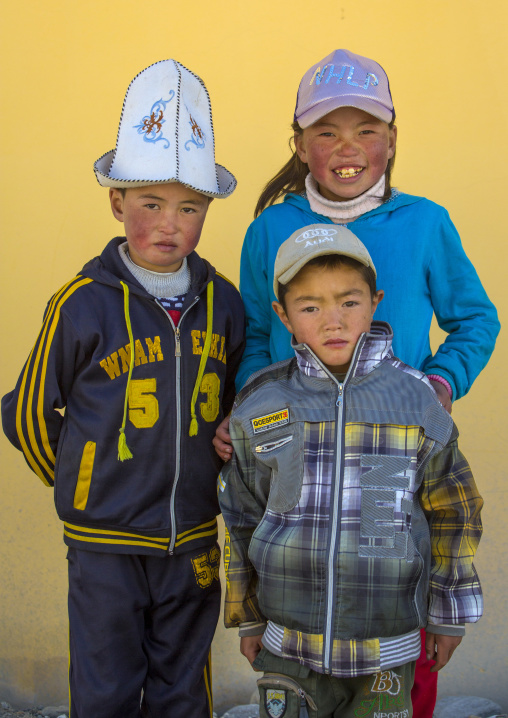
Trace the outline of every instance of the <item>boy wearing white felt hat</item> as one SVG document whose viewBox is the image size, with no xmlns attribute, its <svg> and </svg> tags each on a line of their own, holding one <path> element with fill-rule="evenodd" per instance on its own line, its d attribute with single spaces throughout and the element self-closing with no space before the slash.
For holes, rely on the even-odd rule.
<svg viewBox="0 0 508 718">
<path fill-rule="evenodd" d="M 125 236 L 114 239 L 50 300 L 41 332 L 14 391 L 2 399 L 3 430 L 44 484 L 55 487 L 56 509 L 63 522 L 69 562 L 70 693 L 72 718 L 209 717 L 211 713 L 210 646 L 218 618 L 220 599 L 216 480 L 220 464 L 211 443 L 216 427 L 233 406 L 235 376 L 244 346 L 243 306 L 236 288 L 195 252 L 211 198 L 227 197 L 236 187 L 235 177 L 215 161 L 213 127 L 209 97 L 203 81 L 179 63 L 169 59 L 150 66 L 134 78 L 126 93 L 115 149 L 96 161 L 94 168 L 99 184 L 108 187 L 113 215 L 125 225 Z"/>
</svg>

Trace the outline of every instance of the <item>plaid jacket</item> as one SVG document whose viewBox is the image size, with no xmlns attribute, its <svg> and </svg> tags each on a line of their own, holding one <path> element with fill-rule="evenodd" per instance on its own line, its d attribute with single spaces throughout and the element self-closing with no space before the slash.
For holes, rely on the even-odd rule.
<svg viewBox="0 0 508 718">
<path fill-rule="evenodd" d="M 364 675 L 415 659 L 419 654 L 418 629 L 431 621 L 433 632 L 456 633 L 453 627 L 478 620 L 482 611 L 482 593 L 472 561 L 481 533 L 480 511 L 482 503 L 465 457 L 458 451 L 456 426 L 440 404 L 424 375 L 394 358 L 391 348 L 391 329 L 386 323 L 373 322 L 370 334 L 361 335 L 348 374 L 342 383 L 333 377 L 305 345 L 295 346 L 297 357 L 256 373 L 236 398 L 230 426 L 235 453 L 219 479 L 219 499 L 228 532 L 225 550 L 227 586 L 225 622 L 228 627 L 250 622 L 269 622 L 264 640 L 269 649 L 319 672 L 342 676 Z"/>
</svg>

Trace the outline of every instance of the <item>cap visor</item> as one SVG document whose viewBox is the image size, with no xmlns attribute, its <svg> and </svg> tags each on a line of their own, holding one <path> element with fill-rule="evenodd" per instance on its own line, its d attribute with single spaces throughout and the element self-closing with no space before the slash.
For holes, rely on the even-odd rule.
<svg viewBox="0 0 508 718">
<path fill-rule="evenodd" d="M 343 96 L 321 101 L 305 112 L 301 116 L 296 118 L 298 123 L 302 129 L 309 127 L 330 112 L 341 107 L 353 107 L 364 111 L 380 120 L 389 124 L 394 117 L 393 111 L 377 102 L 364 98 L 353 96 Z"/>
</svg>

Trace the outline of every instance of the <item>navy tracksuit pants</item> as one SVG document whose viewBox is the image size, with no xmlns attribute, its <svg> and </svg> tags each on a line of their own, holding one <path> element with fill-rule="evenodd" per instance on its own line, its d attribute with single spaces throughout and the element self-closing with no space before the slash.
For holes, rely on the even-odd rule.
<svg viewBox="0 0 508 718">
<path fill-rule="evenodd" d="M 214 545 L 167 557 L 100 553 L 68 548 L 70 661 L 69 671 L 71 718 L 199 718 L 210 718 L 212 713 L 210 647 L 220 611 L 219 548 Z"/>
</svg>

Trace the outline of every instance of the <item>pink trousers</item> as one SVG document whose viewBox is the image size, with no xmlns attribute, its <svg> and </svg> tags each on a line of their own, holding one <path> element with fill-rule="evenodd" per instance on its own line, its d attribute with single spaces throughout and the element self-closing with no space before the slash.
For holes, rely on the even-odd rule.
<svg viewBox="0 0 508 718">
<path fill-rule="evenodd" d="M 411 699 L 413 707 L 413 718 L 432 718 L 437 696 L 437 692 L 438 672 L 431 673 L 430 670 L 434 663 L 433 661 L 428 661 L 426 657 L 425 646 L 425 630 L 421 629 L 421 653 L 416 663 L 414 684 L 411 693 Z"/>
</svg>

